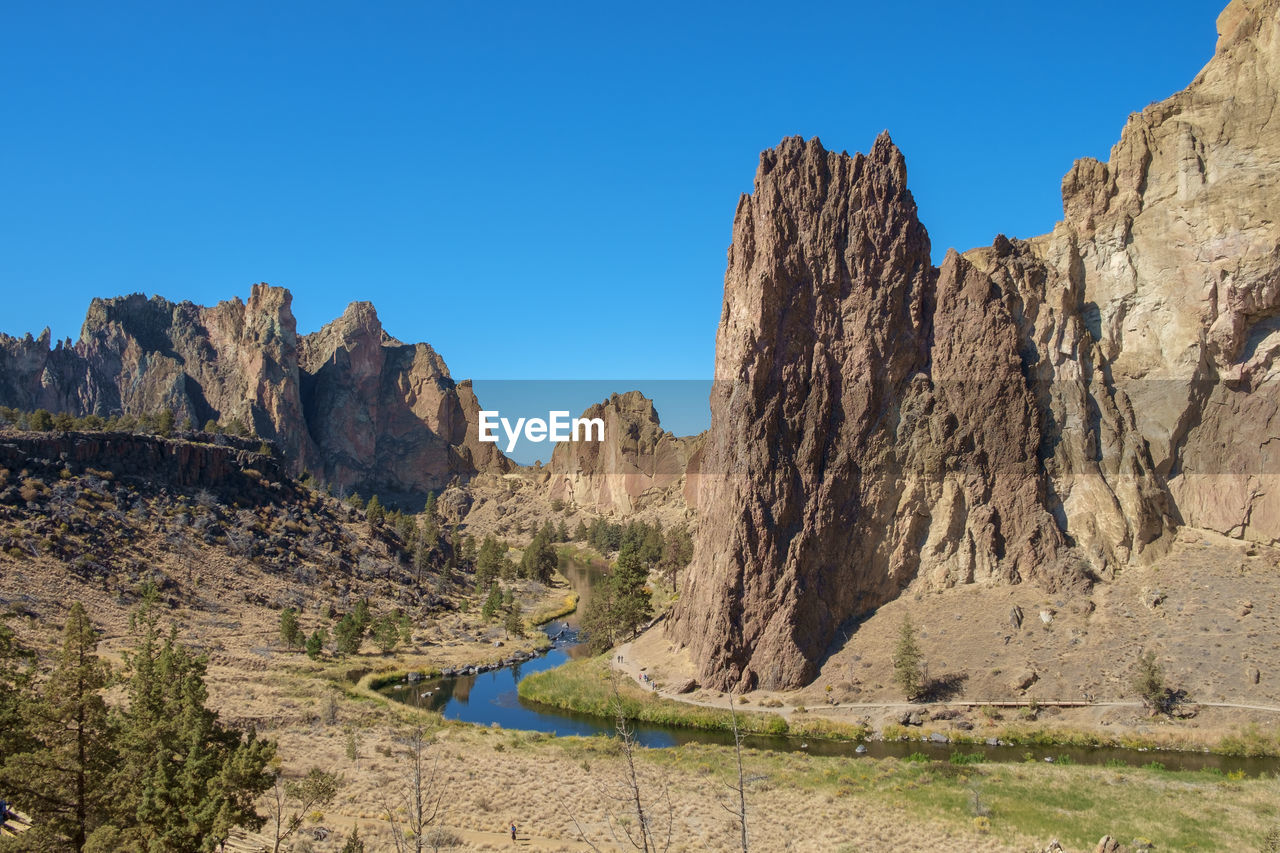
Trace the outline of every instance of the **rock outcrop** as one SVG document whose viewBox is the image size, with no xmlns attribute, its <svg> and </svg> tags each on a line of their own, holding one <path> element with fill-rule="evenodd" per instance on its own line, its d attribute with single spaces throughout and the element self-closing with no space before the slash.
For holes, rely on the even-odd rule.
<svg viewBox="0 0 1280 853">
<path fill-rule="evenodd" d="M 209 308 L 139 295 L 93 300 L 77 343 L 61 342 L 51 348 L 47 331 L 40 338 L 0 336 L 0 403 L 21 409 L 101 415 L 173 412 L 178 422 L 239 421 L 279 446 L 291 471 L 308 470 L 338 488 L 412 497 L 484 470 L 508 470 L 511 463 L 491 445 L 478 444 L 474 425 L 479 407 L 468 383 L 454 383 L 442 359 L 427 344 L 405 345 L 385 334 L 371 304 L 354 302 L 340 318 L 314 334 L 298 337 L 288 290 L 255 284 L 247 304 L 237 298 Z"/>
<path fill-rule="evenodd" d="M 685 504 L 686 475 L 690 461 L 701 447 L 704 436 L 678 437 L 663 430 L 653 402 L 637 391 L 628 391 L 591 406 L 581 414 L 582 419 L 600 419 L 604 422 L 603 440 L 569 442 L 556 445 L 547 468 L 549 497 L 596 512 L 628 515 L 655 504 Z"/>
<path fill-rule="evenodd" d="M 704 683 L 716 688 L 791 687 L 810 681 L 842 625 L 902 592 L 964 583 L 1033 581 L 1049 589 L 1086 587 L 1129 562 L 1157 554 L 1181 522 L 1262 541 L 1280 541 L 1280 490 L 1271 442 L 1277 435 L 1273 366 L 1280 351 L 1280 126 L 1273 118 L 1280 73 L 1280 2 L 1235 0 L 1220 17 L 1217 54 L 1188 89 L 1131 117 L 1108 164 L 1079 160 L 1063 182 L 1064 220 L 1048 235 L 1028 241 L 1006 239 L 930 266 L 928 239 L 908 190 L 902 155 L 884 134 L 866 156 L 827 153 L 816 140 L 789 139 L 762 155 L 753 193 L 738 203 L 718 334 L 711 428 L 699 467 L 700 522 L 694 562 L 668 630 L 694 653 Z"/>
<path fill-rule="evenodd" d="M 167 438 L 127 433 L 94 432 L 72 433 L 13 433 L 0 435 L 0 471 L 27 471 L 56 479 L 65 471 L 68 476 L 91 471 L 103 476 L 122 477 L 132 482 L 145 481 L 183 489 L 207 489 L 217 493 L 241 496 L 263 489 L 285 489 L 284 473 L 275 457 L 257 452 L 260 442 L 231 436 L 194 433 L 182 438 Z M 11 486 L 0 491 L 0 503 L 16 503 L 18 489 Z"/>
</svg>

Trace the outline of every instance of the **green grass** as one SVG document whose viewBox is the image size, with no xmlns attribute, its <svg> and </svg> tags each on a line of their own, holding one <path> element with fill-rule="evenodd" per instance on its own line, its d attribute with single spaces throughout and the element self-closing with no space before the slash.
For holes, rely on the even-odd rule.
<svg viewBox="0 0 1280 853">
<path fill-rule="evenodd" d="M 1143 836 L 1154 841 L 1156 851 L 1255 850 L 1275 820 L 1276 779 L 1229 780 L 1221 774 L 1205 772 L 1165 772 L 1135 768 L 1116 769 L 1075 765 L 1031 764 L 952 764 L 948 762 L 865 758 L 856 760 L 749 749 L 743 754 L 746 773 L 765 778 L 769 788 L 790 790 L 802 802 L 823 796 L 846 800 L 851 810 L 888 807 L 902 810 L 904 817 L 949 823 L 961 838 L 972 837 L 975 799 L 991 822 L 991 835 L 1016 847 L 1057 837 L 1067 850 L 1090 850 L 1107 834 L 1126 840 Z M 731 779 L 734 769 L 731 749 L 692 743 L 675 749 L 645 751 L 646 760 L 675 768 L 685 768 L 710 778 Z"/>
<path fill-rule="evenodd" d="M 583 565 L 594 565 L 598 563 L 602 566 L 608 566 L 606 558 L 590 547 L 580 543 L 564 543 L 554 547 L 562 566 L 566 561 Z"/>
<path fill-rule="evenodd" d="M 1255 724 L 1250 723 L 1238 732 L 1225 736 L 1219 743 L 1219 751 L 1226 755 L 1247 757 L 1280 756 L 1280 727 L 1269 733 L 1264 731 Z"/>
<path fill-rule="evenodd" d="M 629 678 L 619 677 L 615 682 L 605 656 L 569 662 L 554 669 L 531 675 L 521 681 L 518 689 L 520 698 L 556 708 L 608 718 L 615 717 L 619 700 L 623 713 L 631 720 L 658 725 L 677 726 L 706 730 L 732 731 L 732 720 L 728 709 L 702 707 L 655 696 L 636 685 Z M 864 727 L 847 725 L 820 718 L 789 723 L 780 714 L 738 711 L 739 730 L 752 734 L 801 736 L 848 740 L 864 740 L 868 733 Z"/>
<path fill-rule="evenodd" d="M 577 609 L 579 598 L 578 593 L 570 591 L 565 597 L 562 603 L 555 605 L 551 605 L 534 613 L 528 620 L 531 626 L 539 626 L 572 613 Z"/>
</svg>

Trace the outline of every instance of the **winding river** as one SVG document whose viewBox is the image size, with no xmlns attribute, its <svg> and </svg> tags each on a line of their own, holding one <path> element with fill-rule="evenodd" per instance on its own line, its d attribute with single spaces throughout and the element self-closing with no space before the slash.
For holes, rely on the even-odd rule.
<svg viewBox="0 0 1280 853">
<path fill-rule="evenodd" d="M 447 719 L 482 725 L 563 735 L 613 734 L 613 723 L 610 719 L 560 710 L 524 701 L 518 696 L 517 685 L 525 675 L 550 669 L 585 653 L 578 645 L 576 614 L 543 627 L 554 643 L 545 654 L 524 662 L 481 674 L 396 683 L 382 688 L 382 694 L 401 702 L 440 713 Z M 1059 746 L 1046 747 L 936 743 L 924 741 L 873 741 L 862 744 L 848 742 L 752 735 L 744 738 L 744 745 L 756 748 L 836 756 L 907 757 L 920 754 L 932 760 L 948 761 L 953 753 L 981 754 L 986 761 L 1003 762 L 1044 761 L 1099 765 L 1115 762 L 1136 766 L 1157 762 L 1169 770 L 1200 770 L 1241 771 L 1251 776 L 1280 772 L 1280 760 L 1273 758 L 1244 758 L 1197 752 L 1151 751 L 1106 747 L 1090 748 Z M 689 743 L 733 744 L 730 733 L 639 723 L 634 725 L 637 740 L 646 746 L 660 748 Z M 573 563 L 564 572 L 580 596 L 579 609 L 584 608 L 599 570 Z"/>
</svg>

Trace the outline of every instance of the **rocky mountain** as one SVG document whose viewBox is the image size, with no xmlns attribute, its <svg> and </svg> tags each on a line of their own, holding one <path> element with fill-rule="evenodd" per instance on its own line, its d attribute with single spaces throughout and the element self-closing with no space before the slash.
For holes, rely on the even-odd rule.
<svg viewBox="0 0 1280 853">
<path fill-rule="evenodd" d="M 686 472 L 702 445 L 704 436 L 678 437 L 662 429 L 653 401 L 634 390 L 614 395 L 582 412 L 582 419 L 601 419 L 604 423 L 603 440 L 568 442 L 556 445 L 547 468 L 549 497 L 558 500 L 600 513 L 630 514 L 658 503 L 692 506 L 691 493 L 686 487 Z"/>
<path fill-rule="evenodd" d="M 353 302 L 342 316 L 314 334 L 298 336 L 288 290 L 260 284 L 253 287 L 247 304 L 238 298 L 207 307 L 136 295 L 92 301 L 78 343 L 66 341 L 51 347 L 48 332 L 37 338 L 0 336 L 0 404 L 28 410 L 39 408 L 79 415 L 145 414 L 171 410 L 179 423 L 240 420 L 260 436 L 276 442 L 294 473 L 306 470 L 338 488 L 414 497 L 485 470 L 507 471 L 512 465 L 493 445 L 477 443 L 475 425 L 479 408 L 469 382 L 455 383 L 442 359 L 427 344 L 405 345 L 386 334 L 371 304 Z"/>
<path fill-rule="evenodd" d="M 762 156 L 753 192 L 738 203 L 718 335 L 711 426 L 700 467 L 700 521 L 694 562 L 668 630 L 690 649 L 707 683 L 718 688 L 791 687 L 811 680 L 841 627 L 912 587 L 925 591 L 959 584 L 1035 582 L 1050 590 L 1085 589 L 1127 565 L 1157 555 L 1180 524 L 1265 542 L 1280 541 L 1280 491 L 1272 441 L 1277 435 L 1274 364 L 1280 351 L 1280 125 L 1274 117 L 1280 74 L 1280 2 L 1234 0 L 1220 16 L 1217 54 L 1187 89 L 1130 117 L 1108 163 L 1080 159 L 1063 180 L 1064 219 L 1050 234 L 1027 241 L 1006 239 L 931 266 L 929 241 L 906 183 L 905 159 L 885 134 L 866 156 L 828 153 L 817 140 L 788 139 Z"/>
</svg>

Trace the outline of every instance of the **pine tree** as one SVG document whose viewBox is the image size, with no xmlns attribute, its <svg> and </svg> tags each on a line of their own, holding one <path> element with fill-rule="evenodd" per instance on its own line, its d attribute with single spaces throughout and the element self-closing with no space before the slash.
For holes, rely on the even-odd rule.
<svg viewBox="0 0 1280 853">
<path fill-rule="evenodd" d="M 386 513 L 376 493 L 370 498 L 365 510 L 367 519 L 371 528 L 377 527 L 384 521 Z"/>
<path fill-rule="evenodd" d="M 638 545 L 638 552 L 641 560 L 649 568 L 656 566 L 662 557 L 664 549 L 664 540 L 661 526 L 656 524 L 651 526 L 645 525 L 643 535 Z"/>
<path fill-rule="evenodd" d="M 486 536 L 480 548 L 476 561 L 476 580 L 477 590 L 486 589 L 499 574 L 502 566 L 502 560 L 505 555 L 505 550 L 493 536 Z"/>
<path fill-rule="evenodd" d="M 7 754 L 0 778 L 4 790 L 21 801 L 33 819 L 32 837 L 23 840 L 35 843 L 33 848 L 82 850 L 92 833 L 109 818 L 110 777 L 116 762 L 107 709 L 101 693 L 109 678 L 109 669 L 96 655 L 97 637 L 81 603 L 75 602 L 64 627 L 62 647 L 57 663 L 28 711 L 30 739 L 25 753 Z"/>
<path fill-rule="evenodd" d="M 677 573 L 689 565 L 693 554 L 693 547 L 692 538 L 687 528 L 683 526 L 677 526 L 668 533 L 664 542 L 662 555 L 658 563 L 658 569 L 666 578 L 670 585 L 675 586 Z"/>
<path fill-rule="evenodd" d="M 504 624 L 505 630 L 509 638 L 514 637 L 520 638 L 525 636 L 525 630 L 524 619 L 518 604 L 507 615 Z"/>
<path fill-rule="evenodd" d="M 388 654 L 394 650 L 400 641 L 400 633 L 399 628 L 393 616 L 386 614 L 373 621 L 373 634 L 375 642 L 384 654 Z"/>
<path fill-rule="evenodd" d="M 36 699 L 33 693 L 33 680 L 35 668 L 35 654 L 18 641 L 13 631 L 6 625 L 0 624 L 0 731 L 3 735 L 4 753 L 0 755 L 0 763 L 4 754 L 17 754 L 28 751 L 36 743 L 32 737 L 29 724 L 29 709 Z"/>
<path fill-rule="evenodd" d="M 615 618 L 620 629 L 625 633 L 634 634 L 641 624 L 652 618 L 651 595 L 647 587 L 648 572 L 636 550 L 625 548 L 619 555 L 610 578 L 610 583 L 614 590 L 615 602 Z"/>
<path fill-rule="evenodd" d="M 275 754 L 275 744 L 226 728 L 206 705 L 205 662 L 178 643 L 173 629 L 162 639 L 151 601 L 146 601 L 133 621 L 138 642 L 128 657 L 127 707 L 119 716 L 121 760 L 113 788 L 118 813 L 135 822 L 133 844 L 149 849 L 215 851 L 236 825 L 259 829 L 264 819 L 253 809 L 256 798 L 272 786 L 273 776 L 267 769 Z"/>
<path fill-rule="evenodd" d="M 416 574 L 416 583 L 421 584 L 423 573 L 429 569 L 431 564 L 432 549 L 434 548 L 434 542 L 429 542 L 420 534 L 415 544 L 413 554 L 413 563 Z"/>
<path fill-rule="evenodd" d="M 372 617 L 368 598 L 357 601 L 352 611 L 352 617 L 362 633 L 369 628 L 372 622 Z"/>
<path fill-rule="evenodd" d="M 334 630 L 335 650 L 341 656 L 345 656 L 358 654 L 364 637 L 365 629 L 351 612 L 341 618 L 336 625 Z"/>
<path fill-rule="evenodd" d="M 501 607 L 502 595 L 498 585 L 495 583 L 490 586 L 486 600 L 482 608 L 482 615 L 485 620 L 489 620 L 493 618 Z"/>
<path fill-rule="evenodd" d="M 537 534 L 525 550 L 520 563 L 520 573 L 522 577 L 538 581 L 542 583 L 549 583 L 559 564 L 558 556 L 545 529 Z"/>
<path fill-rule="evenodd" d="M 580 520 L 573 533 L 573 541 L 586 542 L 589 537 L 589 532 L 584 522 Z"/>
</svg>

